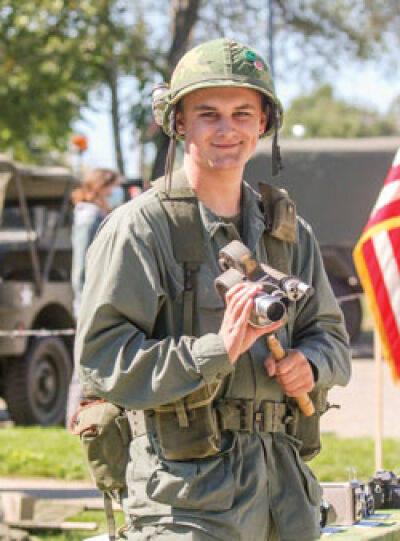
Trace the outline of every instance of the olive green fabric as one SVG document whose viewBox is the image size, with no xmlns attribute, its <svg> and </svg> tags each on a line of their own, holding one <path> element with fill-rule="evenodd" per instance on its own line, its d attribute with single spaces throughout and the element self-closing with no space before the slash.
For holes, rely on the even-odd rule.
<svg viewBox="0 0 400 541">
<path fill-rule="evenodd" d="M 101 400 L 96 400 L 88 403 L 80 408 L 74 416 L 71 425 L 73 434 L 80 436 L 84 454 L 87 460 L 91 475 L 98 488 L 103 491 L 119 491 L 125 488 L 126 484 L 125 477 L 125 472 L 129 456 L 128 449 L 131 438 L 131 433 L 128 419 L 123 410 L 110 402 Z"/>
<path fill-rule="evenodd" d="M 266 129 L 262 136 L 270 135 L 274 130 L 275 115 L 278 117 L 278 125 L 281 126 L 283 121 L 283 108 L 276 95 L 271 71 L 268 65 L 256 51 L 243 44 L 227 38 L 222 38 L 206 42 L 192 49 L 183 56 L 177 65 L 172 75 L 169 90 L 166 85 L 163 90 L 159 89 L 159 95 L 153 95 L 153 111 L 156 122 L 161 126 L 168 135 L 172 135 L 171 112 L 178 101 L 189 93 L 200 89 L 214 87 L 241 87 L 255 90 L 266 96 L 273 110 L 269 117 Z M 183 138 L 175 133 L 176 138 Z"/>
<path fill-rule="evenodd" d="M 204 259 L 197 276 L 197 311 L 194 323 L 194 336 L 181 335 L 182 323 L 183 268 L 174 258 L 167 218 L 154 189 L 113 211 L 102 225 L 88 253 L 87 274 L 76 340 L 76 357 L 84 384 L 91 392 L 126 408 L 147 410 L 178 400 L 207 384 L 222 382 L 219 396 L 253 400 L 256 409 L 264 399 L 282 401 L 283 393 L 275 379 L 268 376 L 263 363 L 269 352 L 262 338 L 232 366 L 218 331 L 222 320 L 224 307 L 214 287 L 214 280 L 221 272 L 218 263 L 218 250 L 239 236 L 233 224 L 227 224 L 200 203 L 199 207 L 203 227 Z M 268 518 L 270 513 L 283 541 L 308 541 L 319 538 L 318 520 L 320 488 L 308 467 L 301 461 L 297 447 L 298 441 L 285 434 L 267 434 L 224 431 L 222 435 L 222 451 L 215 456 L 191 461 L 166 460 L 162 455 L 154 424 L 149 415 L 147 435 L 132 439 L 127 473 L 127 491 L 122 503 L 130 525 L 131 539 L 147 539 L 146 534 L 138 537 L 141 528 L 171 523 L 185 525 L 196 531 L 205 531 L 214 539 L 264 541 L 270 538 L 272 526 Z M 317 369 L 319 388 L 346 384 L 350 374 L 348 344 L 341 314 L 328 283 L 311 229 L 303 220 L 298 219 L 298 243 L 293 246 L 292 272 L 315 287 L 316 295 L 291 307 L 289 325 L 276 333 L 284 346 L 300 349 Z M 243 240 L 259 261 L 268 262 L 264 239 L 265 227 L 258 195 L 244 183 L 243 190 Z"/>
<path fill-rule="evenodd" d="M 321 450 L 320 425 L 320 418 L 329 408 L 327 401 L 327 390 L 322 388 L 314 388 L 309 394 L 314 406 L 315 411 L 313 415 L 309 416 L 305 416 L 300 409 L 295 399 L 291 398 L 287 401 L 291 404 L 292 421 L 287 428 L 287 432 L 301 442 L 300 455 L 303 461 L 308 461 L 314 458 Z"/>
</svg>

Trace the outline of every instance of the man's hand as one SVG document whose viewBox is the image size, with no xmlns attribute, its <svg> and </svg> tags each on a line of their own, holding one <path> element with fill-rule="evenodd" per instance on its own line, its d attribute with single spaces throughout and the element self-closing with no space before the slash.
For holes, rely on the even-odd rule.
<svg viewBox="0 0 400 541">
<path fill-rule="evenodd" d="M 299 350 L 287 350 L 286 356 L 282 360 L 277 361 L 271 356 L 266 359 L 265 366 L 270 376 L 276 376 L 277 381 L 279 382 L 287 396 L 297 397 L 312 390 L 315 384 L 312 368 L 306 357 Z"/>
<path fill-rule="evenodd" d="M 262 291 L 262 286 L 255 284 L 246 284 L 242 283 L 234 286 L 225 295 L 226 309 L 219 333 L 223 339 L 231 363 L 234 364 L 242 353 L 248 350 L 261 335 L 275 331 L 281 326 L 280 322 L 274 323 L 266 327 L 258 328 L 252 326 L 248 323 L 254 303 L 254 298 L 258 293 Z"/>
</svg>

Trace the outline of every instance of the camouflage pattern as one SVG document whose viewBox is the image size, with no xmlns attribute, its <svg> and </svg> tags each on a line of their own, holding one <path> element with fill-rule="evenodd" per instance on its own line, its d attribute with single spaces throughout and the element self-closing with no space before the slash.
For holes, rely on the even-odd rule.
<svg viewBox="0 0 400 541">
<path fill-rule="evenodd" d="M 274 131 L 274 118 L 277 113 L 280 127 L 282 125 L 283 115 L 282 105 L 276 95 L 272 76 L 269 66 L 256 51 L 245 45 L 229 39 L 223 38 L 206 42 L 192 49 L 181 58 L 172 75 L 170 87 L 163 85 L 157 87 L 153 94 L 153 113 L 156 121 L 168 135 L 174 135 L 179 138 L 174 131 L 172 114 L 174 107 L 180 99 L 189 93 L 199 89 L 213 87 L 241 87 L 253 89 L 258 91 L 267 97 L 272 109 L 265 132 L 261 135 L 263 137 L 270 134 Z"/>
</svg>

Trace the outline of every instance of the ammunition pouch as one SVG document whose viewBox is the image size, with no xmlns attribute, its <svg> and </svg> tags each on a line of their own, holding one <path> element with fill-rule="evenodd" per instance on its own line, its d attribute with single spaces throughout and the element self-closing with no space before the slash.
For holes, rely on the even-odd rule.
<svg viewBox="0 0 400 541">
<path fill-rule="evenodd" d="M 221 384 L 208 384 L 187 396 L 173 403 L 153 408 L 156 435 L 163 455 L 167 460 L 187 460 L 215 455 L 221 448 L 221 435 L 213 402 Z"/>
<path fill-rule="evenodd" d="M 143 411 L 128 411 L 102 399 L 95 399 L 82 402 L 80 407 L 73 416 L 70 423 L 70 430 L 75 435 L 79 435 L 92 478 L 98 488 L 103 491 L 104 503 L 104 510 L 106 516 L 110 541 L 116 541 L 116 528 L 112 506 L 112 498 L 120 502 L 122 492 L 126 487 L 126 470 L 129 458 L 129 448 L 132 437 L 145 433 Z"/>
<path fill-rule="evenodd" d="M 320 429 L 320 416 L 324 413 L 331 407 L 327 401 L 327 389 L 314 389 L 309 394 L 315 409 L 315 413 L 311 416 L 306 417 L 299 408 L 296 401 L 292 398 L 288 399 L 288 403 L 292 414 L 292 421 L 288 426 L 288 434 L 299 440 L 302 444 L 299 450 L 299 454 L 304 461 L 308 461 L 315 457 L 321 450 Z"/>
<path fill-rule="evenodd" d="M 320 417 L 331 407 L 327 401 L 327 390 L 323 389 L 314 390 L 309 394 L 315 408 L 315 413 L 307 418 L 299 408 L 295 399 L 289 398 L 286 402 L 262 401 L 256 411 L 253 400 L 222 398 L 214 399 L 219 389 L 219 384 L 205 386 L 177 402 L 151 410 L 155 420 L 154 425 L 161 451 L 166 459 L 183 461 L 211 456 L 221 451 L 221 432 L 227 430 L 236 432 L 259 433 L 286 433 L 301 442 L 299 453 L 303 461 L 309 461 L 321 451 L 320 428 Z"/>
<path fill-rule="evenodd" d="M 129 456 L 129 444 L 131 440 L 131 428 L 125 410 L 107 401 L 99 399 L 92 401 L 84 402 L 71 419 L 70 430 L 75 435 L 79 435 L 92 478 L 99 489 L 105 492 L 115 491 L 117 494 L 126 487 L 125 474 Z"/>
<path fill-rule="evenodd" d="M 219 389 L 219 384 L 205 386 L 177 402 L 154 409 L 150 415 L 154 415 L 154 426 L 160 449 L 164 457 L 169 460 L 186 460 L 203 458 L 214 455 L 221 451 L 221 432 L 226 430 L 252 433 L 256 431 L 260 433 L 286 433 L 288 424 L 293 421 L 286 403 L 263 400 L 259 408 L 255 409 L 253 400 L 224 398 L 214 399 Z"/>
</svg>

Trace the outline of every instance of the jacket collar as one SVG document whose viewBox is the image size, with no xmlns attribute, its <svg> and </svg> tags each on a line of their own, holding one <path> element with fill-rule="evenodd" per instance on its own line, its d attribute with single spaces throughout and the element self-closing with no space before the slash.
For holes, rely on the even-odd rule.
<svg viewBox="0 0 400 541">
<path fill-rule="evenodd" d="M 243 227 L 244 241 L 250 250 L 254 252 L 260 238 L 265 230 L 265 226 L 263 214 L 260 207 L 260 203 L 261 199 L 258 193 L 254 190 L 243 180 L 242 187 L 242 206 L 241 211 L 243 214 Z M 200 201 L 199 203 L 200 213 L 204 226 L 206 230 L 212 238 L 219 229 L 227 226 L 216 214 L 209 209 Z"/>
<path fill-rule="evenodd" d="M 250 250 L 254 253 L 256 247 L 266 228 L 263 214 L 261 210 L 261 197 L 246 181 L 242 181 L 242 202 L 244 241 Z M 183 168 L 174 172 L 172 188 L 169 194 L 163 193 L 163 198 L 180 200 L 197 198 L 195 193 L 190 186 Z M 220 227 L 226 227 L 227 225 L 223 223 L 217 215 L 205 206 L 202 202 L 198 200 L 200 213 L 203 224 L 211 239 Z M 154 182 L 158 189 L 162 191 L 164 186 L 163 177 Z"/>
</svg>

